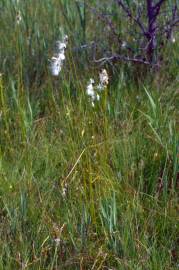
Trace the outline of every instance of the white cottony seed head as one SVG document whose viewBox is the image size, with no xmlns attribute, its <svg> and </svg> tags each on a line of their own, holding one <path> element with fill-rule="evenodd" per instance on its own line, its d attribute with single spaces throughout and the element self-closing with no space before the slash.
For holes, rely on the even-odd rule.
<svg viewBox="0 0 179 270">
<path fill-rule="evenodd" d="M 93 81 L 95 80 L 91 78 L 89 81 L 89 83 L 87 85 L 86 91 L 88 96 L 91 98 L 91 103 L 93 108 L 95 106 L 95 102 L 96 100 L 98 101 L 100 100 L 100 96 L 97 94 L 95 90 L 96 90 L 94 86 L 95 81 Z"/>
<path fill-rule="evenodd" d="M 121 46 L 123 49 L 126 48 L 127 44 L 126 41 L 123 41 L 121 45 Z"/>
<path fill-rule="evenodd" d="M 100 80 L 100 84 L 107 86 L 109 82 L 109 79 L 108 74 L 106 70 L 107 69 L 104 69 L 100 72 L 99 76 Z"/>
<path fill-rule="evenodd" d="M 62 40 L 57 40 L 56 43 L 56 48 L 57 52 L 60 52 L 62 50 L 66 49 L 66 48 L 68 41 L 68 37 L 69 36 L 65 35 Z"/>
<path fill-rule="evenodd" d="M 61 68 L 62 64 L 60 59 L 53 57 L 52 56 L 51 63 L 51 67 L 50 65 L 51 72 L 53 76 L 58 76 L 61 70 Z"/>
<path fill-rule="evenodd" d="M 95 100 L 96 96 L 94 89 L 93 83 L 94 85 L 94 79 L 91 78 L 89 81 L 89 82 L 86 89 L 87 93 L 87 95 L 91 97 L 92 100 Z"/>
<path fill-rule="evenodd" d="M 56 52 L 53 57 L 52 56 L 50 63 L 51 61 L 50 66 L 51 74 L 54 76 L 58 76 L 62 68 L 63 62 L 65 59 L 65 51 L 67 44 L 68 40 L 68 36 L 66 34 L 62 41 L 57 41 L 56 44 Z"/>
<path fill-rule="evenodd" d="M 99 78 L 100 82 L 97 87 L 97 88 L 99 91 L 103 91 L 107 86 L 109 82 L 109 77 L 107 72 L 106 69 L 102 69 L 102 70 L 99 74 Z"/>
<path fill-rule="evenodd" d="M 172 43 L 175 43 L 176 41 L 175 37 L 172 37 Z"/>
<path fill-rule="evenodd" d="M 109 83 L 109 77 L 107 72 L 106 69 L 102 69 L 100 73 L 99 74 L 99 81 L 98 85 L 95 86 L 94 83 L 95 83 L 94 79 L 91 78 L 88 83 L 87 86 L 86 91 L 88 96 L 91 98 L 93 108 L 95 105 L 95 101 L 99 101 L 100 99 L 100 92 L 104 90 L 107 86 Z"/>
</svg>

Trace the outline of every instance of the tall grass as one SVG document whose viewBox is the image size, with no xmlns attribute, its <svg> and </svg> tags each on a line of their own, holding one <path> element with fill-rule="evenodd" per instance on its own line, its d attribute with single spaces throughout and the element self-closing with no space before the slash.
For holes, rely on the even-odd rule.
<svg viewBox="0 0 179 270">
<path fill-rule="evenodd" d="M 178 152 L 179 148 L 178 125 L 178 99 L 177 80 L 169 82 L 164 80 L 164 75 L 169 78 L 165 70 L 163 76 L 164 82 L 162 86 L 160 78 L 152 83 L 147 82 L 137 87 L 132 80 L 127 83 L 126 67 L 121 66 L 119 75 L 113 80 L 103 94 L 100 101 L 93 108 L 85 92 L 86 84 L 90 77 L 98 77 L 98 69 L 92 65 L 88 66 L 85 53 L 80 59 L 75 48 L 87 40 L 85 19 L 90 21 L 85 10 L 85 1 L 79 7 L 72 1 L 6 1 L 0 3 L 2 19 L 0 28 L 1 44 L 0 113 L 0 269 L 137 269 L 178 269 Z M 48 59 L 52 56 L 54 42 L 65 33 L 69 35 L 69 46 L 67 52 L 67 60 L 59 78 L 52 78 L 48 68 Z M 22 19 L 19 25 L 15 23 L 16 13 L 20 10 Z M 177 72 L 174 66 L 171 74 Z"/>
</svg>

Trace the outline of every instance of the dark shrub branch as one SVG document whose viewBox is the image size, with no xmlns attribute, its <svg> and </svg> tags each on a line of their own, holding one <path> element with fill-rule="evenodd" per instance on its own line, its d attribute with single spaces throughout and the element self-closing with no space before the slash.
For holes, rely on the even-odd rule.
<svg viewBox="0 0 179 270">
<path fill-rule="evenodd" d="M 95 58 L 95 62 L 99 62 L 103 63 L 107 62 L 124 61 L 142 64 L 150 66 L 160 66 L 162 62 L 162 54 L 164 47 L 172 38 L 174 30 L 179 24 L 179 11 L 177 3 L 174 3 L 171 7 L 168 2 L 169 1 L 163 0 L 156 1 L 154 0 L 145 0 L 142 5 L 137 5 L 134 9 L 134 3 L 130 4 L 127 4 L 127 1 L 121 0 L 113 0 L 117 5 L 121 13 L 125 15 L 126 21 L 127 23 L 136 35 L 135 41 L 132 42 L 137 46 L 135 50 L 131 49 L 134 47 L 132 43 L 127 41 L 130 33 L 125 32 L 125 34 L 118 34 L 118 46 L 117 44 L 118 49 L 116 53 L 112 53 L 97 60 Z M 111 33 L 116 33 L 119 31 L 115 30 L 114 23 L 112 23 L 112 18 L 111 20 L 103 14 L 100 14 L 98 17 L 107 23 L 109 28 L 111 28 Z M 125 46 L 125 50 L 120 50 L 122 45 L 124 48 L 124 44 L 122 44 L 122 40 L 124 40 Z M 117 30 L 117 24 L 116 27 Z"/>
</svg>

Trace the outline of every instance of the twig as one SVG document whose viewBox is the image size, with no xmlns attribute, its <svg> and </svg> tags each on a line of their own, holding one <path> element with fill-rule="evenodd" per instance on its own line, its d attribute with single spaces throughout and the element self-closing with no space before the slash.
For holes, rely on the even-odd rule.
<svg viewBox="0 0 179 270">
<path fill-rule="evenodd" d="M 132 15 L 132 13 L 129 8 L 125 6 L 123 2 L 120 0 L 116 0 L 117 4 L 122 8 L 129 18 L 133 20 L 139 27 L 144 35 L 146 34 L 146 30 L 143 24 L 140 19 L 140 16 L 137 17 L 137 18 Z"/>
<path fill-rule="evenodd" d="M 157 64 L 154 64 L 150 62 L 143 59 L 136 58 L 126 57 L 128 56 L 123 56 L 116 54 L 114 55 L 113 55 L 109 57 L 105 57 L 98 59 L 94 59 L 95 64 L 96 63 L 101 63 L 102 61 L 104 65 L 105 62 L 112 62 L 118 60 L 129 62 L 131 62 L 147 65 L 159 67 L 160 66 L 157 62 Z"/>
</svg>

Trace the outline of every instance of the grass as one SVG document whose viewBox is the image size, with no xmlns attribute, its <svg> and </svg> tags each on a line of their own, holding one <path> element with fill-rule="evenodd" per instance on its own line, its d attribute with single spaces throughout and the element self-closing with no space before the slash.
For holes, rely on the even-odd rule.
<svg viewBox="0 0 179 270">
<path fill-rule="evenodd" d="M 113 82 L 111 77 L 109 86 L 98 103 L 93 108 L 84 90 L 89 77 L 96 76 L 98 72 L 95 67 L 86 67 L 73 51 L 74 40 L 70 39 L 65 67 L 58 79 L 52 78 L 48 70 L 48 58 L 51 54 L 50 47 L 59 33 L 58 26 L 60 22 L 70 33 L 70 26 L 75 18 L 75 10 L 66 18 L 60 15 L 58 11 L 70 7 L 66 1 L 52 1 L 31 1 L 13 5 L 11 1 L 2 1 L 3 18 L 0 32 L 8 34 L 3 36 L 1 54 L 3 61 L 0 80 L 0 246 L 0 269 L 89 269 L 93 270 L 108 269 L 124 269 L 149 270 L 178 269 L 178 237 L 179 233 L 178 222 L 178 151 L 179 147 L 178 118 L 178 96 L 177 81 L 161 83 L 141 83 L 138 88 L 133 82 L 126 83 L 126 75 L 122 68 L 120 74 Z M 15 25 L 15 33 L 12 26 L 13 18 L 19 8 L 23 15 L 22 25 Z M 31 35 L 32 46 L 28 47 L 25 42 L 27 42 L 26 29 Z M 83 25 L 82 39 L 86 38 Z M 168 76 L 165 70 L 163 77 Z"/>
</svg>

